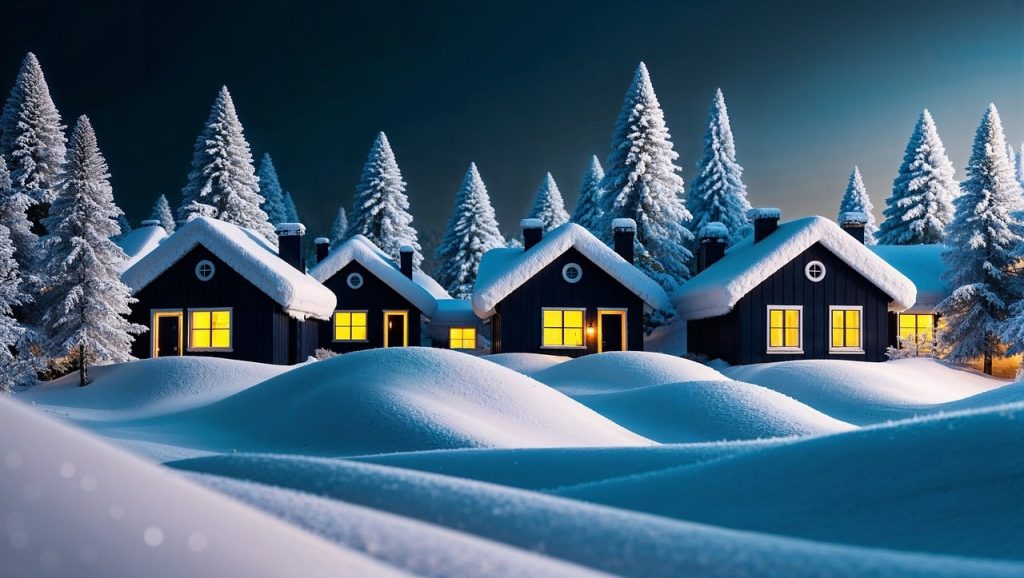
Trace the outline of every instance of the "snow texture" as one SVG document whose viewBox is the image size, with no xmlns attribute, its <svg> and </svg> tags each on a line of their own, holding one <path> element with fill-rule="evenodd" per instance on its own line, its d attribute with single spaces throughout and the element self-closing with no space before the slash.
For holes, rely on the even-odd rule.
<svg viewBox="0 0 1024 578">
<path fill-rule="evenodd" d="M 444 237 L 436 252 L 438 267 L 436 274 L 438 280 L 454 299 L 468 299 L 472 294 L 483 255 L 491 250 L 503 247 L 507 244 L 500 231 L 487 190 L 475 164 L 471 163 L 457 194 L 452 214 L 448 222 Z"/>
<path fill-rule="evenodd" d="M 348 222 L 349 224 L 346 209 L 340 206 L 332 224 L 329 234 L 329 240 L 330 248 L 334 249 L 341 245 L 347 238 Z"/>
<path fill-rule="evenodd" d="M 770 220 L 777 220 L 781 219 L 781 210 L 777 208 L 768 208 L 760 207 L 748 210 L 747 215 L 750 220 L 759 220 L 763 219 Z"/>
<path fill-rule="evenodd" d="M 163 227 L 167 234 L 173 233 L 176 227 L 176 223 L 173 216 L 169 203 L 165 195 L 161 194 L 158 198 L 153 207 L 150 219 L 155 220 Z M 146 222 L 141 223 L 145 226 Z"/>
<path fill-rule="evenodd" d="M 637 226 L 636 221 L 630 218 L 616 218 L 612 220 L 612 227 L 613 231 L 618 230 L 622 230 L 635 231 Z"/>
<path fill-rule="evenodd" d="M 290 315 L 299 319 L 312 318 L 329 319 L 336 306 L 336 296 L 316 280 L 278 257 L 275 250 L 261 235 L 226 222 L 206 217 L 197 217 L 182 226 L 156 248 L 123 273 L 122 279 L 132 290 L 133 294 L 137 293 L 197 246 L 205 247 L 274 300 Z"/>
<path fill-rule="evenodd" d="M 816 243 L 820 243 L 845 263 L 873 283 L 893 300 L 890 304 L 890 311 L 902 311 L 916 303 L 916 289 L 912 281 L 859 242 L 833 222 L 820 216 L 813 216 L 780 224 L 778 229 L 756 244 L 751 235 L 728 250 L 723 258 L 680 287 L 674 295 L 676 310 L 682 318 L 688 320 L 708 318 L 727 314 L 741 298 L 803 252 Z"/>
<path fill-rule="evenodd" d="M 259 165 L 257 173 L 260 194 L 264 198 L 261 207 L 268 217 L 269 221 L 272 225 L 292 221 L 285 208 L 283 192 L 276 169 L 269 153 L 264 153 Z"/>
<path fill-rule="evenodd" d="M 15 317 L 14 309 L 27 302 L 28 298 L 21 288 L 21 278 L 17 262 L 14 258 L 15 249 L 6 226 L 0 223 L 0 365 L 3 369 L 0 373 L 0 395 L 9 391 L 15 386 L 34 381 L 34 373 L 17 352 L 26 331 Z"/>
<path fill-rule="evenodd" d="M 484 357 L 489 361 L 530 377 L 534 377 L 538 373 L 549 368 L 569 360 L 569 357 L 544 354 L 515 352 L 513 353 L 504 353 L 488 355 Z"/>
<path fill-rule="evenodd" d="M 552 175 L 549 171 L 545 176 L 535 195 L 533 205 L 529 214 L 531 218 L 542 220 L 545 233 L 570 221 L 569 216 L 565 209 L 562 195 Z"/>
<path fill-rule="evenodd" d="M 944 279 L 946 267 L 941 255 L 945 250 L 944 245 L 885 245 L 879 244 L 868 248 L 912 281 L 917 289 L 917 300 L 905 312 L 910 313 L 934 313 L 939 303 L 951 294 L 951 288 Z"/>
<path fill-rule="evenodd" d="M 839 214 L 853 212 L 860 212 L 867 216 L 868 221 L 865 227 L 865 244 L 874 244 L 877 227 L 873 213 L 873 207 L 860 173 L 859 167 L 855 166 L 850 176 L 847 188 L 841 200 L 839 208 Z"/>
<path fill-rule="evenodd" d="M 865 213 L 858 211 L 854 211 L 852 212 L 844 212 L 840 213 L 837 220 L 840 225 L 867 225 L 869 218 Z"/>
<path fill-rule="evenodd" d="M 31 231 L 32 224 L 27 215 L 28 210 L 34 203 L 31 196 L 14 188 L 5 162 L 0 155 L 0 225 L 7 227 L 14 251 L 13 256 L 17 263 L 19 278 L 15 281 L 26 294 L 31 294 L 39 284 L 36 269 L 40 257 L 39 238 Z"/>
<path fill-rule="evenodd" d="M 160 224 L 146 225 L 151 221 L 144 221 L 142 227 L 135 229 L 126 235 L 116 239 L 116 244 L 127 254 L 127 259 L 120 264 L 120 272 L 125 271 L 147 255 L 168 237 L 168 234 Z"/>
<path fill-rule="evenodd" d="M 534 378 L 547 384 L 570 396 L 613 393 L 639 388 L 689 381 L 719 381 L 728 379 L 719 372 L 703 364 L 673 356 L 657 353 L 632 351 L 628 352 L 609 352 L 599 355 L 585 356 L 560 363 L 544 371 L 533 374 Z"/>
<path fill-rule="evenodd" d="M 604 195 L 600 185 L 604 175 L 604 170 L 595 154 L 591 159 L 581 181 L 578 192 L 577 202 L 571 221 L 589 230 L 597 236 L 601 236 L 599 229 L 603 222 Z"/>
<path fill-rule="evenodd" d="M 490 251 L 484 255 L 472 297 L 473 308 L 481 318 L 487 318 L 493 316 L 496 305 L 568 250 L 573 247 L 605 272 L 639 297 L 654 310 L 670 310 L 672 305 L 663 289 L 642 271 L 626 261 L 586 229 L 574 223 L 568 223 L 551 231 L 536 245 L 529 250 L 517 249 L 499 249 Z"/>
<path fill-rule="evenodd" d="M 729 236 L 729 230 L 724 223 L 713 221 L 708 223 L 707 223 L 699 230 L 698 239 L 702 240 L 709 239 L 728 240 Z"/>
</svg>

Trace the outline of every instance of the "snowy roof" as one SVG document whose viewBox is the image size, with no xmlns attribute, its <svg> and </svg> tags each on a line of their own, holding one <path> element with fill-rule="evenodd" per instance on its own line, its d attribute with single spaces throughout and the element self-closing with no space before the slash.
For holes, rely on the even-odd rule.
<svg viewBox="0 0 1024 578">
<path fill-rule="evenodd" d="M 124 272 L 156 248 L 168 235 L 164 228 L 158 224 L 154 226 L 146 226 L 135 229 L 115 240 L 116 244 L 127 254 L 128 260 L 121 264 L 120 271 Z"/>
<path fill-rule="evenodd" d="M 756 244 L 749 235 L 729 249 L 724 257 L 690 280 L 681 285 L 674 295 L 675 308 L 682 318 L 688 320 L 707 318 L 727 314 L 741 298 L 815 243 L 820 243 L 848 265 L 874 284 L 892 299 L 890 309 L 898 311 L 905 310 L 916 301 L 917 290 L 913 282 L 870 250 L 831 220 L 817 215 L 780 224 L 778 229 Z"/>
<path fill-rule="evenodd" d="M 574 248 L 638 296 L 653 309 L 666 309 L 671 307 L 667 294 L 657 283 L 637 268 L 626 261 L 605 244 L 584 228 L 574 223 L 567 223 L 552 230 L 537 244 L 528 250 L 520 248 L 499 248 L 486 252 L 481 261 L 472 298 L 472 307 L 480 317 L 489 317 L 494 314 L 494 308 L 497 304 L 570 248 Z"/>
<path fill-rule="evenodd" d="M 951 289 L 941 276 L 947 271 L 942 256 L 945 246 L 937 244 L 930 245 L 872 245 L 868 248 L 913 281 L 917 288 L 917 299 L 907 311 L 913 313 L 931 313 L 940 302 L 951 294 Z"/>
<path fill-rule="evenodd" d="M 310 270 L 310 275 L 321 283 L 326 281 L 350 263 L 356 261 L 414 305 L 427 317 L 432 317 L 437 309 L 437 299 L 451 298 L 433 279 L 421 271 L 414 271 L 412 280 L 406 277 L 395 262 L 372 242 L 363 235 L 354 235 L 332 251 L 325 259 Z"/>
<path fill-rule="evenodd" d="M 172 235 L 122 274 L 122 280 L 137 293 L 197 246 L 203 246 L 279 304 L 291 316 L 302 319 L 309 317 L 325 319 L 330 317 L 336 305 L 336 299 L 333 293 L 310 276 L 300 271 L 279 257 L 273 247 L 258 233 L 217 219 L 199 217 L 183 225 Z"/>
</svg>

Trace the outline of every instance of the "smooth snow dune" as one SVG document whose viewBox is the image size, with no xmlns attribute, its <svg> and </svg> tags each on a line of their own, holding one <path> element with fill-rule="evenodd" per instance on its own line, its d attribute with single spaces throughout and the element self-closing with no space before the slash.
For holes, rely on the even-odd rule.
<svg viewBox="0 0 1024 578">
<path fill-rule="evenodd" d="M 856 427 L 835 419 L 777 392 L 756 385 L 730 380 L 694 381 L 656 385 L 608 393 L 575 396 L 576 400 L 634 432 L 661 443 L 681 443 L 726 440 L 742 440 L 774 437 L 816 435 L 850 430 Z"/>
<path fill-rule="evenodd" d="M 531 377 L 544 370 L 570 360 L 571 358 L 563 356 L 529 353 L 501 353 L 483 356 L 484 359 Z"/>
<path fill-rule="evenodd" d="M 1024 382 L 1019 382 L 1007 385 L 960 400 L 940 405 L 935 408 L 940 411 L 956 411 L 970 409 L 978 409 L 1013 403 L 1024 402 Z"/>
<path fill-rule="evenodd" d="M 71 417 L 96 418 L 153 415 L 202 406 L 227 397 L 263 381 L 289 371 L 292 367 L 208 357 L 194 357 L 186 356 L 138 360 L 126 363 L 98 367 L 90 373 L 95 380 L 85 387 L 80 387 L 78 374 L 74 373 L 17 393 L 19 400 L 47 406 L 59 406 Z"/>
<path fill-rule="evenodd" d="M 180 469 L 255 481 L 260 483 L 298 490 L 435 524 L 615 574 L 648 577 L 700 577 L 783 576 L 788 578 L 833 577 L 950 577 L 1020 576 L 1024 564 L 897 552 L 826 544 L 711 527 L 484 483 L 382 466 L 335 459 L 238 454 L 196 459 L 170 464 Z"/>
<path fill-rule="evenodd" d="M 620 391 L 636 388 L 686 381 L 711 380 L 727 380 L 719 371 L 693 361 L 660 353 L 631 351 L 627 352 L 608 352 L 576 358 L 535 374 L 536 379 L 571 396 Z"/>
<path fill-rule="evenodd" d="M 687 467 L 562 489 L 558 495 L 677 518 L 742 529 L 833 542 L 965 556 L 1024 559 L 1024 424 L 1024 403 L 911 420 L 829 436 L 810 438 Z"/>
<path fill-rule="evenodd" d="M 950 366 L 930 358 L 916 358 L 877 363 L 860 362 L 845 360 L 805 360 L 731 367 L 722 370 L 729 378 L 757 384 L 787 395 L 835 418 L 858 425 L 863 425 L 925 413 L 930 406 L 958 400 L 999 387 L 1008 383 L 973 371 Z"/>
<path fill-rule="evenodd" d="M 508 369 L 467 354 L 434 348 L 391 348 L 352 353 L 300 367 L 215 404 L 191 411 L 139 424 L 146 428 L 156 428 L 166 443 L 206 449 L 261 451 L 318 455 L 340 455 L 476 447 L 636 446 L 654 443 L 627 430 L 547 386 Z"/>
<path fill-rule="evenodd" d="M 399 576 L 401 572 L 351 550 L 345 549 L 203 487 L 167 469 L 155 466 L 15 401 L 0 398 L 0 511 L 4 523 L 0 530 L 0 574 L 6 578 L 65 576 L 92 578 L 263 576 Z"/>
</svg>

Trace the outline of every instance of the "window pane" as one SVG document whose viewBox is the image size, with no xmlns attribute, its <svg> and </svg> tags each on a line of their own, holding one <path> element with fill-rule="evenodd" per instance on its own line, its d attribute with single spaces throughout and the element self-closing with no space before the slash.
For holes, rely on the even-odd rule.
<svg viewBox="0 0 1024 578">
<path fill-rule="evenodd" d="M 843 312 L 840 310 L 832 310 L 832 328 L 841 328 L 843 325 Z"/>
<path fill-rule="evenodd" d="M 560 329 L 545 328 L 543 332 L 543 345 L 552 346 L 562 345 L 562 330 Z"/>
<path fill-rule="evenodd" d="M 843 330 L 840 328 L 832 328 L 832 347 L 843 347 Z"/>
<path fill-rule="evenodd" d="M 770 339 L 769 345 L 772 347 L 783 347 L 783 336 L 782 334 L 783 330 L 778 328 L 771 328 L 769 334 L 770 336 L 769 341 Z"/>
<path fill-rule="evenodd" d="M 470 342 L 469 347 L 475 347 L 475 328 L 465 328 L 461 331 L 463 331 L 463 339 Z"/>
<path fill-rule="evenodd" d="M 904 339 L 911 339 L 915 336 L 916 332 L 913 327 L 908 328 L 906 327 L 901 327 L 899 331 L 899 336 Z"/>
<path fill-rule="evenodd" d="M 353 312 L 351 315 L 351 321 L 353 326 L 360 326 L 365 327 L 367 324 L 367 312 Z"/>
<path fill-rule="evenodd" d="M 349 340 L 351 337 L 351 330 L 348 326 L 342 327 L 335 327 L 335 340 Z"/>
<path fill-rule="evenodd" d="M 562 312 L 558 310 L 544 310 L 543 315 L 543 327 L 562 327 Z"/>
<path fill-rule="evenodd" d="M 846 313 L 846 328 L 860 328 L 860 310 L 847 310 Z"/>
<path fill-rule="evenodd" d="M 915 329 L 916 315 L 911 315 L 899 314 L 899 323 L 900 329 Z"/>
<path fill-rule="evenodd" d="M 860 334 L 859 329 L 846 329 L 846 347 L 860 347 Z"/>
<path fill-rule="evenodd" d="M 367 330 L 365 326 L 353 326 L 351 329 L 351 339 L 357 341 L 362 341 L 367 339 Z"/>
<path fill-rule="evenodd" d="M 567 328 L 564 332 L 565 345 L 570 346 L 583 346 L 583 333 L 582 329 L 575 329 Z"/>
<path fill-rule="evenodd" d="M 210 347 L 210 334 L 209 330 L 194 330 L 192 332 L 192 347 L 197 348 L 206 348 Z"/>
<path fill-rule="evenodd" d="M 195 329 L 206 329 L 210 328 L 210 311 L 195 311 L 191 313 L 192 319 L 191 326 Z"/>
<path fill-rule="evenodd" d="M 919 332 L 924 333 L 931 334 L 934 327 L 934 315 L 917 315 L 918 323 L 917 321 Z"/>
<path fill-rule="evenodd" d="M 799 330 L 795 328 L 787 328 L 785 331 L 785 347 L 799 347 Z"/>
<path fill-rule="evenodd" d="M 351 319 L 352 315 L 348 312 L 337 312 L 335 315 L 335 326 L 349 326 L 351 323 Z"/>
<path fill-rule="evenodd" d="M 228 329 L 230 326 L 230 311 L 214 311 L 212 314 L 212 327 L 216 329 Z"/>
<path fill-rule="evenodd" d="M 793 309 L 786 309 L 785 312 L 786 321 L 785 325 L 787 329 L 799 327 L 799 318 L 800 314 L 799 310 Z"/>
<path fill-rule="evenodd" d="M 583 311 L 571 311 L 564 311 L 564 323 L 565 327 L 583 328 Z"/>
<path fill-rule="evenodd" d="M 774 310 L 770 310 L 770 327 L 777 328 L 781 328 L 783 325 L 783 314 L 782 310 L 772 309 Z"/>
<path fill-rule="evenodd" d="M 462 339 L 461 329 L 455 328 L 450 328 L 449 335 L 450 333 L 449 340 L 453 347 L 455 347 L 455 342 Z"/>
<path fill-rule="evenodd" d="M 212 347 L 219 348 L 228 348 L 231 346 L 230 341 L 230 330 L 226 329 L 216 329 L 212 331 Z"/>
</svg>

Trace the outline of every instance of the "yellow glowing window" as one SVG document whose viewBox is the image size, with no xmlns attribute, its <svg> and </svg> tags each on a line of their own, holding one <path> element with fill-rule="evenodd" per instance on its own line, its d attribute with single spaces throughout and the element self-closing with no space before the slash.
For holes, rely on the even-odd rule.
<svg viewBox="0 0 1024 578">
<path fill-rule="evenodd" d="M 334 315 L 334 341 L 367 341 L 367 313 L 364 311 L 336 311 Z"/>
<path fill-rule="evenodd" d="M 831 337 L 830 346 L 833 350 L 853 349 L 859 351 L 862 347 L 861 331 L 862 327 L 861 321 L 862 313 L 861 308 L 847 308 L 833 307 L 830 312 L 831 318 L 830 333 Z"/>
<path fill-rule="evenodd" d="M 769 323 L 769 349 L 777 349 L 796 350 L 801 348 L 801 323 L 802 309 L 794 307 L 789 308 L 783 307 L 770 307 L 768 311 Z"/>
<path fill-rule="evenodd" d="M 916 342 L 922 341 L 926 343 L 932 341 L 934 335 L 935 321 L 935 316 L 932 314 L 899 314 L 899 336 L 906 340 Z"/>
<path fill-rule="evenodd" d="M 574 309 L 543 309 L 542 346 L 547 347 L 584 347 L 584 310 Z"/>
<path fill-rule="evenodd" d="M 476 349 L 476 329 L 472 327 L 462 328 L 451 327 L 449 332 L 450 334 L 450 343 L 449 347 L 452 349 Z"/>
<path fill-rule="evenodd" d="M 220 349 L 225 350 L 231 348 L 231 309 L 215 309 L 213 310 L 190 310 L 190 349 Z"/>
</svg>

